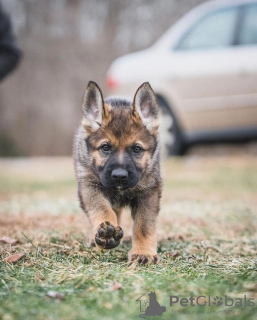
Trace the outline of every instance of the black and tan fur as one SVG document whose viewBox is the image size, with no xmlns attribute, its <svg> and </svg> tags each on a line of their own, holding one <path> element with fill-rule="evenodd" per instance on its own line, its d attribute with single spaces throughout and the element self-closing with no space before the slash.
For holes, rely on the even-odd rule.
<svg viewBox="0 0 257 320">
<path fill-rule="evenodd" d="M 162 183 L 159 160 L 160 156 L 158 130 L 158 104 L 154 93 L 148 82 L 143 84 L 138 89 L 132 103 L 126 100 L 109 98 L 104 101 L 100 89 L 97 84 L 90 81 L 84 95 L 82 108 L 84 114 L 82 124 L 76 133 L 74 145 L 74 153 L 75 167 L 78 185 L 78 193 L 81 207 L 87 215 L 90 221 L 93 240 L 98 247 L 105 249 L 111 249 L 119 245 L 123 232 L 119 225 L 121 212 L 125 206 L 130 206 L 133 222 L 132 248 L 129 253 L 129 260 L 141 263 L 158 262 L 156 231 L 156 221 L 159 210 Z"/>
</svg>

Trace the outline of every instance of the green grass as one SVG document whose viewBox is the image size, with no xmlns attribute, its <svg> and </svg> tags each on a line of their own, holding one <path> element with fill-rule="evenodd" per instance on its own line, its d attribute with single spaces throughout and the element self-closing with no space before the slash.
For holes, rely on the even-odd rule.
<svg viewBox="0 0 257 320">
<path fill-rule="evenodd" d="M 135 319 L 139 313 L 139 303 L 134 301 L 146 291 L 155 291 L 160 303 L 166 306 L 167 310 L 162 319 L 170 319 L 173 310 L 194 311 L 202 311 L 201 307 L 196 308 L 169 307 L 169 295 L 175 295 L 187 298 L 200 295 L 223 296 L 228 295 L 233 298 L 243 298 L 243 293 L 257 281 L 257 263 L 254 256 L 242 257 L 233 257 L 233 244 L 225 243 L 229 248 L 221 259 L 212 261 L 212 253 L 196 245 L 195 249 L 196 253 L 192 256 L 189 250 L 195 243 L 180 241 L 166 241 L 159 244 L 158 250 L 162 259 L 159 265 L 144 267 L 131 268 L 126 261 L 126 253 L 129 248 L 123 245 L 115 251 L 101 254 L 86 248 L 83 243 L 83 235 L 76 235 L 76 247 L 73 243 L 74 239 L 71 233 L 66 241 L 62 240 L 59 249 L 46 244 L 41 247 L 35 248 L 31 247 L 24 260 L 15 265 L 1 264 L 0 315 L 5 319 L 94 319 L 98 318 L 111 319 L 117 318 L 124 319 Z M 254 319 L 257 311 L 256 307 L 241 308 L 217 307 L 213 305 L 204 311 L 228 311 L 232 312 L 226 315 L 226 319 L 234 319 L 235 313 L 241 312 L 236 319 Z M 62 301 L 52 300 L 46 297 L 48 290 L 57 291 L 65 297 Z M 191 318 L 200 319 L 213 319 L 213 314 L 196 315 Z M 116 281 L 122 284 L 122 289 L 114 291 L 110 289 Z M 168 256 L 167 252 L 180 252 L 181 256 L 174 258 Z M 172 319 L 183 319 L 183 314 L 172 315 Z M 218 242 L 217 247 L 222 249 L 223 242 Z M 54 239 L 54 243 L 58 242 Z"/>
<path fill-rule="evenodd" d="M 162 260 L 159 265 L 140 266 L 130 265 L 127 261 L 127 253 L 131 246 L 129 240 L 113 251 L 99 252 L 87 246 L 87 230 L 86 219 L 78 206 L 72 170 L 66 175 L 53 179 L 53 172 L 67 169 L 53 162 L 48 178 L 35 175 L 23 179 L 26 172 L 16 172 L 15 177 L 7 172 L 0 172 L 5 181 L 4 186 L 0 193 L 0 237 L 5 235 L 18 239 L 19 243 L 13 246 L 0 243 L 0 319 L 6 320 L 19 319 L 65 320 L 78 319 L 139 319 L 139 302 L 134 301 L 147 291 L 155 291 L 160 304 L 167 307 L 162 317 L 147 317 L 151 319 L 239 319 L 256 319 L 257 307 L 257 243 L 256 228 L 257 224 L 256 199 L 257 187 L 255 171 L 257 167 L 253 160 L 242 159 L 240 163 L 231 161 L 228 169 L 226 162 L 211 161 L 206 164 L 201 161 L 192 164 L 185 160 L 167 162 L 164 167 L 165 184 L 162 207 L 159 222 L 159 234 L 158 251 Z M 255 307 L 229 307 L 212 305 L 208 307 L 169 305 L 171 295 L 185 298 L 210 295 L 212 303 L 215 296 L 223 297 L 223 302 L 226 295 L 235 300 L 242 297 L 252 298 L 255 303 Z M 25 258 L 13 264 L 8 264 L 2 260 L 11 254 L 25 252 Z M 125 216 L 123 221 L 125 233 L 129 235 L 131 224 L 129 217 Z M 48 291 L 56 291 L 62 295 L 62 300 L 47 297 Z M 120 290 L 112 290 L 113 285 L 117 282 L 123 286 Z M 16 168 L 15 160 L 10 167 Z"/>
<path fill-rule="evenodd" d="M 31 192 L 44 190 L 49 190 L 53 191 L 58 190 L 59 193 L 61 190 L 72 187 L 76 187 L 75 179 L 64 180 L 51 182 L 47 181 L 43 181 L 31 180 L 27 181 L 27 182 L 19 178 L 18 180 L 15 176 L 11 178 L 7 176 L 2 176 L 0 182 L 0 190 L 4 193 L 27 192 Z"/>
</svg>

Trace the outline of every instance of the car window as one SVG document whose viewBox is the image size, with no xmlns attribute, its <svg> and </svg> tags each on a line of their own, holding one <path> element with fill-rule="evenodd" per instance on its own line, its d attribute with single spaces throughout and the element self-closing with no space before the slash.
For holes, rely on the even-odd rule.
<svg viewBox="0 0 257 320">
<path fill-rule="evenodd" d="M 231 7 L 216 11 L 204 17 L 193 26 L 186 34 L 182 39 L 176 49 L 179 50 L 193 50 L 215 48 L 220 48 L 228 46 L 232 44 L 234 39 L 234 33 L 237 15 L 238 11 L 238 7 Z"/>
<path fill-rule="evenodd" d="M 252 4 L 244 7 L 244 11 L 243 20 L 241 25 L 241 29 L 239 33 L 239 38 L 238 43 L 242 45 L 248 45 L 257 44 L 257 4 Z"/>
</svg>

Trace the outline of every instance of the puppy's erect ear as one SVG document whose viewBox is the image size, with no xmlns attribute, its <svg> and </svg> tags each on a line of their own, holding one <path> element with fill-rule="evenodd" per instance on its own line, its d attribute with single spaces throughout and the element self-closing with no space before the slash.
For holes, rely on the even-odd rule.
<svg viewBox="0 0 257 320">
<path fill-rule="evenodd" d="M 89 129 L 91 131 L 96 131 L 100 128 L 102 121 L 104 110 L 104 103 L 102 93 L 100 89 L 96 83 L 92 81 L 91 80 L 88 84 L 87 88 L 85 91 L 83 98 L 82 108 L 84 116 L 82 123 L 85 128 L 85 129 Z"/>
<path fill-rule="evenodd" d="M 155 94 L 150 85 L 148 82 L 144 82 L 138 89 L 135 95 L 133 103 L 133 109 L 135 113 L 139 115 L 143 123 L 149 131 L 153 131 L 157 130 L 159 125 L 158 118 L 158 103 Z"/>
</svg>

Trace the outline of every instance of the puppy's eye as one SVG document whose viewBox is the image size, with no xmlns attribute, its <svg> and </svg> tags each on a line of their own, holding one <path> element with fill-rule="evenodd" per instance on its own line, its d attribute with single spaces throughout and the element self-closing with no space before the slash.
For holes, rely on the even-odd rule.
<svg viewBox="0 0 257 320">
<path fill-rule="evenodd" d="M 106 143 L 107 144 L 103 144 L 100 148 L 104 153 L 108 153 L 111 149 L 111 146 L 110 145 Z"/>
<path fill-rule="evenodd" d="M 132 147 L 134 148 L 132 149 L 135 154 L 140 154 L 143 150 L 140 146 L 136 145 Z"/>
</svg>

